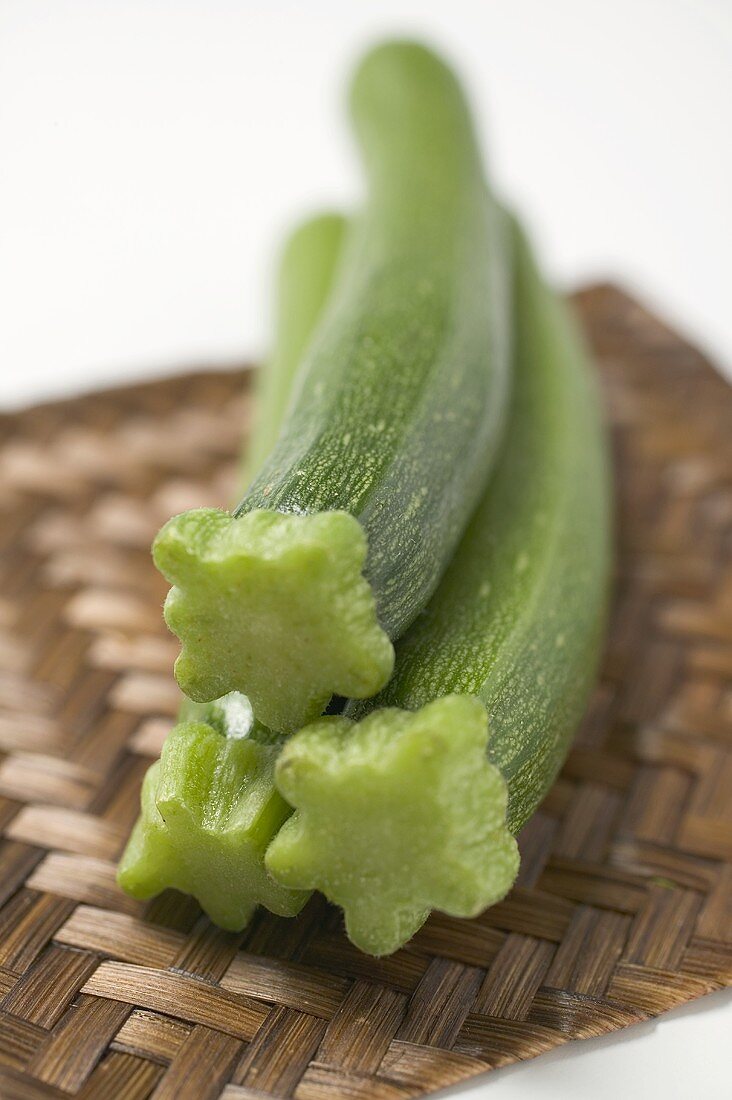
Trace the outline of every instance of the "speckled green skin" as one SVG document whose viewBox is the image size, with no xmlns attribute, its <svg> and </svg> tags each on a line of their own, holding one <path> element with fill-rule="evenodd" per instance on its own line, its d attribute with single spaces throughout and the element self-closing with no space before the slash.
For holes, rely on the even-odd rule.
<svg viewBox="0 0 732 1100">
<path fill-rule="evenodd" d="M 297 379 L 293 402 L 275 450 L 235 511 L 238 515 L 260 508 L 298 513 L 342 509 L 358 518 L 369 538 L 366 574 L 375 596 L 379 621 L 393 640 L 424 606 L 437 583 L 488 478 L 502 430 L 507 400 L 508 279 L 503 220 L 486 187 L 475 138 L 463 95 L 452 73 L 432 52 L 411 43 L 390 43 L 370 51 L 356 73 L 351 94 L 352 113 L 368 179 L 368 203 L 347 233 L 336 286 Z"/>
<path fill-rule="evenodd" d="M 266 853 L 265 864 L 277 881 L 293 888 L 317 888 L 344 910 L 348 938 L 361 950 L 380 956 L 397 950 L 421 927 L 433 907 L 455 916 L 472 917 L 504 896 L 513 884 L 519 865 L 518 848 L 505 823 L 507 791 L 501 772 L 487 760 L 488 725 L 484 707 L 477 698 L 453 696 L 436 700 L 415 713 L 394 709 L 380 709 L 356 724 L 343 717 L 322 718 L 299 733 L 284 746 L 276 765 L 277 786 L 296 811 L 275 836 Z"/>
<path fill-rule="evenodd" d="M 333 694 L 367 699 L 387 683 L 393 666 L 392 643 L 418 614 L 436 586 L 490 472 L 503 425 L 507 386 L 508 270 L 504 218 L 487 190 L 465 102 L 453 75 L 433 53 L 413 44 L 391 43 L 369 53 L 356 74 L 352 90 L 353 117 L 364 154 L 369 191 L 365 209 L 348 230 L 334 288 L 296 378 L 290 410 L 275 448 L 232 516 L 206 509 L 172 518 L 152 545 L 155 564 L 174 587 L 165 605 L 166 622 L 182 643 L 174 673 L 184 693 L 201 702 L 235 690 L 249 696 L 258 719 L 279 732 L 291 732 L 319 715 Z M 364 595 L 361 568 L 369 585 Z"/>
<path fill-rule="evenodd" d="M 275 345 L 269 363 L 256 372 L 253 428 L 242 464 L 242 484 L 247 485 L 266 460 L 278 435 L 291 399 L 294 376 L 313 334 L 315 319 L 319 318 L 332 286 L 336 267 L 335 258 L 340 255 L 347 223 L 342 215 L 330 212 L 307 219 L 287 239 L 278 268 L 275 301 Z"/>
<path fill-rule="evenodd" d="M 509 825 L 516 832 L 530 816 L 555 777 L 584 710 L 595 676 L 604 625 L 610 561 L 610 493 L 606 445 L 594 382 L 582 344 L 566 308 L 542 282 L 524 237 L 515 229 L 515 357 L 513 402 L 505 446 L 497 471 L 430 606 L 398 644 L 395 673 L 385 690 L 366 703 L 349 703 L 345 713 L 356 717 L 379 707 L 417 708 L 438 696 L 461 691 L 478 695 L 488 710 L 490 729 L 489 758 L 500 767 L 509 784 Z"/>
</svg>

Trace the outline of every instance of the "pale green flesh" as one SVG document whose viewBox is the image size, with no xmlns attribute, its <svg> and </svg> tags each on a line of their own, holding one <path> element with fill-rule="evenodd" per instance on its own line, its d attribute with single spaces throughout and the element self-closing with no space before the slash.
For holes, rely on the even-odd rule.
<svg viewBox="0 0 732 1100">
<path fill-rule="evenodd" d="M 509 825 L 516 832 L 533 812 L 561 765 L 594 683 L 604 627 L 610 563 L 610 493 L 606 445 L 595 387 L 584 351 L 566 308 L 542 282 L 523 235 L 514 227 L 516 247 L 514 396 L 504 452 L 487 491 L 436 594 L 423 615 L 399 643 L 394 674 L 386 689 L 366 704 L 349 703 L 345 713 L 356 717 L 381 706 L 414 709 L 443 694 L 464 692 L 477 695 L 486 706 L 491 732 L 488 757 L 499 766 L 509 784 Z"/>
<path fill-rule="evenodd" d="M 271 729 L 288 733 L 321 714 L 333 693 L 360 698 L 371 696 L 388 679 L 393 665 L 393 646 L 376 621 L 372 591 L 361 573 L 366 553 L 365 534 L 356 520 L 346 512 L 329 512 L 300 516 L 257 511 L 234 518 L 222 511 L 203 509 L 172 518 L 157 536 L 153 550 L 156 565 L 173 585 L 165 604 L 166 621 L 183 643 L 175 668 L 177 681 L 191 699 L 202 702 L 235 691 L 247 694 L 258 720 Z"/>
<path fill-rule="evenodd" d="M 278 748 L 257 743 L 251 739 L 226 738 L 205 724 L 181 723 L 166 740 L 161 759 L 148 770 L 143 787 L 142 810 L 119 867 L 118 882 L 130 895 L 147 899 L 170 887 L 192 894 L 215 923 L 230 931 L 246 927 L 258 903 L 283 917 L 296 914 L 307 899 L 307 894 L 274 883 L 264 870 L 263 859 L 268 842 L 291 811 L 274 787 L 272 775 Z"/>
<path fill-rule="evenodd" d="M 488 476 L 501 434 L 507 395 L 507 286 L 503 220 L 486 187 L 466 104 L 453 75 L 433 54 L 412 44 L 393 44 L 371 51 L 358 71 L 352 89 L 353 114 L 369 180 L 367 207 L 347 232 L 337 283 L 298 373 L 292 402 L 277 445 L 224 530 L 224 517 L 213 512 L 171 521 L 155 544 L 155 562 L 175 587 L 165 618 L 184 646 L 175 674 L 183 690 L 199 701 L 237 690 L 251 697 L 258 719 L 280 731 L 292 730 L 315 716 L 333 693 L 367 697 L 385 685 L 393 663 L 387 640 L 397 638 L 424 606 L 438 582 Z M 362 563 L 371 598 L 367 611 L 351 567 L 356 554 L 356 536 L 343 540 L 343 568 L 332 557 L 328 571 L 344 581 L 338 591 L 311 575 L 312 556 L 298 553 L 299 537 L 308 542 L 308 519 L 318 513 L 330 520 L 347 512 L 367 537 L 368 556 Z M 283 564 L 274 581 L 269 561 L 257 561 L 258 518 L 264 512 L 286 514 L 289 574 Z"/>
<path fill-rule="evenodd" d="M 485 711 L 480 701 L 462 695 L 437 700 L 416 713 L 382 708 L 357 724 L 341 717 L 321 719 L 296 735 L 283 748 L 276 767 L 277 787 L 297 809 L 267 849 L 266 865 L 276 880 L 293 888 L 317 888 L 344 910 L 347 934 L 356 947 L 375 955 L 389 954 L 406 942 L 422 925 L 433 907 L 455 916 L 472 917 L 505 895 L 513 882 L 518 868 L 518 847 L 505 825 L 506 784 L 497 768 L 489 764 L 486 753 L 488 733 Z"/>
</svg>

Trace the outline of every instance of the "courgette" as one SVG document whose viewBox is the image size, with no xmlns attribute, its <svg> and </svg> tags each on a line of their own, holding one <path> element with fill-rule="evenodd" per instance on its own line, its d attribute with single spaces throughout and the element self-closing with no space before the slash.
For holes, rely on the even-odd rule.
<svg viewBox="0 0 732 1100">
<path fill-rule="evenodd" d="M 365 209 L 348 230 L 336 288 L 297 378 L 293 399 L 276 447 L 233 514 L 203 508 L 171 519 L 157 536 L 153 551 L 158 568 L 173 586 L 165 605 L 166 622 L 182 643 L 175 674 L 184 693 L 202 702 L 237 690 L 250 697 L 257 719 L 274 730 L 290 732 L 320 714 L 333 694 L 366 699 L 385 685 L 393 668 L 393 643 L 422 610 L 440 578 L 486 482 L 500 440 L 507 401 L 508 274 L 503 218 L 486 186 L 471 121 L 460 89 L 450 70 L 429 50 L 411 43 L 389 43 L 366 55 L 352 85 L 352 113 L 370 184 Z"/>
<path fill-rule="evenodd" d="M 543 282 L 522 232 L 514 226 L 515 301 L 514 388 L 509 428 L 498 468 L 449 568 L 428 607 L 398 644 L 394 675 L 385 690 L 367 702 L 349 701 L 343 716 L 322 719 L 294 736 L 283 748 L 276 765 L 276 781 L 285 799 L 297 808 L 267 849 L 266 866 L 277 881 L 292 888 L 317 889 L 343 908 L 349 937 L 364 950 L 378 955 L 395 950 L 417 930 L 432 907 L 459 916 L 473 916 L 508 890 L 518 867 L 502 818 L 514 836 L 537 806 L 560 768 L 594 682 L 605 617 L 610 557 L 609 484 L 606 444 L 594 382 L 583 347 L 567 310 Z"/>
<path fill-rule="evenodd" d="M 141 797 L 141 811 L 120 861 L 117 878 L 122 889 L 138 899 L 148 899 L 171 887 L 192 895 L 216 925 L 237 932 L 246 926 L 258 904 L 281 916 L 295 915 L 310 894 L 275 884 L 263 869 L 266 846 L 292 811 L 274 785 L 274 765 L 280 746 L 278 738 L 255 720 L 248 698 L 234 692 L 205 704 L 183 698 L 178 723 L 166 739 L 160 760 L 152 764 L 145 776 Z M 266 396 L 258 412 L 255 453 L 244 452 L 246 465 L 254 469 L 276 437 L 281 413 L 298 364 L 328 298 L 341 247 L 345 219 L 334 213 L 309 220 L 295 230 L 284 248 L 278 272 L 275 318 L 275 352 L 266 373 L 270 376 L 259 388 Z"/>
</svg>

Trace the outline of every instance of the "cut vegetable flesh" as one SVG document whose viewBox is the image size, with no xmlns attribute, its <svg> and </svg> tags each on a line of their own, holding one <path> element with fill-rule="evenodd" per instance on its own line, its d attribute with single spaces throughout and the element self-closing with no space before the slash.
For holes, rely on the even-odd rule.
<svg viewBox="0 0 732 1100">
<path fill-rule="evenodd" d="M 356 520 L 344 511 L 300 516 L 254 511 L 233 522 L 225 512 L 204 510 L 186 513 L 167 525 L 155 541 L 155 562 L 173 584 L 164 608 L 168 625 L 182 639 L 182 649 L 176 663 L 176 676 L 192 700 L 203 701 L 235 691 L 246 692 L 258 719 L 268 727 L 290 732 L 297 727 L 301 713 L 320 714 L 332 693 L 368 697 L 388 676 L 393 665 L 393 646 L 376 621 L 371 590 L 361 571 L 366 553 L 365 534 Z"/>
<path fill-rule="evenodd" d="M 479 701 L 464 695 L 443 698 L 414 713 L 382 708 L 357 723 L 341 717 L 325 718 L 307 727 L 285 745 L 277 763 L 277 783 L 282 794 L 298 808 L 267 848 L 266 865 L 277 881 L 295 888 L 317 888 L 344 910 L 348 936 L 361 950 L 378 955 L 394 952 L 423 924 L 432 908 L 470 918 L 507 893 L 519 868 L 516 842 L 505 826 L 506 784 L 498 769 L 487 761 L 488 730 L 485 710 Z"/>
<path fill-rule="evenodd" d="M 370 53 L 353 85 L 353 113 L 369 176 L 369 203 L 347 234 L 338 282 L 297 377 L 292 404 L 276 447 L 233 515 L 204 510 L 170 520 L 155 542 L 155 562 L 174 587 L 165 616 L 184 647 L 175 672 L 183 691 L 200 701 L 236 690 L 249 696 L 260 721 L 286 733 L 319 715 L 333 693 L 365 698 L 382 688 L 392 672 L 391 644 L 422 609 L 439 580 L 489 474 L 503 426 L 507 389 L 507 271 L 502 216 L 486 189 L 472 128 L 462 95 L 451 73 L 427 50 L 408 44 L 390 44 Z M 328 537 L 313 540 L 316 515 Z M 268 556 L 272 539 L 278 543 L 278 556 Z"/>
</svg>

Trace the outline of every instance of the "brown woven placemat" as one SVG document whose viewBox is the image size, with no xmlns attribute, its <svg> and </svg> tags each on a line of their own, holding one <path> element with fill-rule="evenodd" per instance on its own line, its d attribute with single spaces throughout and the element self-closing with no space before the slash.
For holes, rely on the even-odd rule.
<svg viewBox="0 0 732 1100">
<path fill-rule="evenodd" d="M 523 862 L 519 883 L 508 899 L 471 923 L 435 916 L 404 951 L 378 962 L 360 954 L 343 938 L 337 913 L 316 898 L 291 922 L 261 914 L 243 935 L 223 934 L 188 899 L 170 892 L 146 906 L 124 897 L 115 885 L 115 863 L 136 813 L 141 776 L 159 749 L 179 700 L 170 674 L 176 646 L 161 624 L 162 583 L 152 570 L 147 547 L 160 522 L 185 506 L 225 502 L 232 488 L 235 452 L 248 407 L 242 373 L 196 374 L 43 406 L 2 420 L 0 455 L 1 569 L 0 638 L 0 1089 L 3 1100 L 33 1097 L 190 1098 L 296 1097 L 300 1100 L 413 1097 L 563 1043 L 624 1027 L 726 984 L 732 977 L 732 392 L 696 352 L 617 290 L 596 287 L 577 298 L 599 358 L 614 430 L 619 487 L 618 583 L 608 652 L 594 702 L 561 777 L 522 837 Z"/>
</svg>

